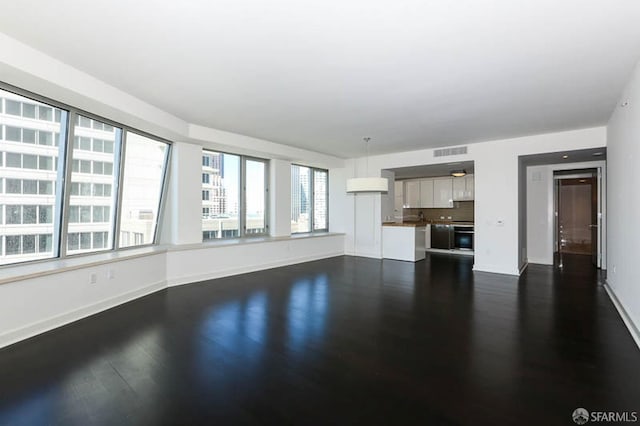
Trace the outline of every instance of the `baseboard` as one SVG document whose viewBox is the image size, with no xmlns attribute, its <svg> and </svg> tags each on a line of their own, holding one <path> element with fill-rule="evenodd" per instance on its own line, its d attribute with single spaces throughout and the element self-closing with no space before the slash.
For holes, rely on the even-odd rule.
<svg viewBox="0 0 640 426">
<path fill-rule="evenodd" d="M 617 310 L 626 326 L 639 349 L 640 349 L 640 331 L 634 323 L 620 302 L 616 295 L 614 290 L 605 282 L 604 287 L 607 293 Z"/>
<path fill-rule="evenodd" d="M 545 259 L 539 258 L 529 258 L 528 261 L 528 263 L 533 264 L 537 264 L 553 266 L 553 260 L 549 261 Z"/>
<path fill-rule="evenodd" d="M 497 266 L 491 265 L 479 265 L 474 264 L 473 269 L 474 272 L 481 272 L 498 274 L 505 275 L 519 276 L 521 270 L 517 269 L 509 271 Z"/>
<path fill-rule="evenodd" d="M 112 308 L 122 304 L 166 288 L 166 281 L 163 280 L 151 285 L 122 294 L 102 301 L 95 304 L 90 305 L 26 325 L 22 327 L 0 334 L 0 348 L 8 346 L 18 342 L 87 317 Z"/>
<path fill-rule="evenodd" d="M 237 267 L 219 270 L 209 273 L 183 276 L 167 280 L 167 287 L 177 286 L 219 278 L 264 270 L 307 262 L 345 255 L 343 251 L 338 251 L 319 255 L 307 256 L 295 258 L 291 258 L 279 261 L 263 263 L 254 265 Z"/>
</svg>

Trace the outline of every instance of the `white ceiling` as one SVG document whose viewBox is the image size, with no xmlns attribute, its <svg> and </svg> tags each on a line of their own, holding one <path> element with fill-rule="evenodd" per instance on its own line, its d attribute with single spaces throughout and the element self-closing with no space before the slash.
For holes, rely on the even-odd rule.
<svg viewBox="0 0 640 426">
<path fill-rule="evenodd" d="M 362 136 L 372 136 L 371 154 L 432 147 L 601 125 L 605 124 L 640 54 L 640 3 L 636 0 L 310 0 L 199 0 L 164 2 L 153 0 L 19 0 L 3 6 L 0 15 L 0 31 L 192 123 L 199 124 L 344 157 L 363 155 Z"/>
</svg>

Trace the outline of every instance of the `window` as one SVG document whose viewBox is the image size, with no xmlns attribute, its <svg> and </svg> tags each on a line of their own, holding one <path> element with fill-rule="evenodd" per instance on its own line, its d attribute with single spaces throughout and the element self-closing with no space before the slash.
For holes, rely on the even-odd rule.
<svg viewBox="0 0 640 426">
<path fill-rule="evenodd" d="M 313 169 L 313 174 L 313 231 L 328 231 L 328 170 Z"/>
<path fill-rule="evenodd" d="M 0 138 L 2 151 L 0 155 L 0 225 L 0 265 L 51 258 L 136 245 L 154 243 L 164 179 L 170 144 L 152 139 L 77 112 L 72 108 L 61 108 L 4 90 L 0 82 Z M 127 234 L 122 243 L 118 243 L 118 236 Z M 123 232 L 116 236 L 118 225 Z M 74 127 L 68 130 L 68 122 Z"/>
<path fill-rule="evenodd" d="M 292 165 L 291 172 L 291 223 L 292 233 L 303 233 L 317 231 L 328 231 L 328 170 L 318 169 L 296 165 Z"/>
<path fill-rule="evenodd" d="M 291 194 L 292 205 L 291 218 L 291 233 L 303 233 L 311 231 L 311 205 L 310 201 L 311 195 L 311 169 L 307 167 L 292 165 Z"/>
<path fill-rule="evenodd" d="M 222 238 L 235 238 L 247 235 L 267 234 L 268 230 L 266 210 L 267 206 L 267 160 L 244 157 L 237 155 L 204 150 L 202 158 L 202 192 L 203 196 L 202 213 L 203 241 Z"/>
<path fill-rule="evenodd" d="M 203 240 L 207 240 L 228 237 L 241 237 L 240 218 L 240 192 L 241 184 L 240 179 L 241 157 L 237 155 L 208 151 L 204 150 L 202 160 L 202 173 L 203 177 L 202 188 L 203 200 L 202 204 L 203 216 Z M 204 175 L 208 176 L 205 182 Z"/>
<path fill-rule="evenodd" d="M 117 177 L 111 176 L 103 176 L 102 169 L 105 160 L 116 161 L 115 154 L 95 153 L 91 151 L 91 139 L 88 135 L 97 132 L 79 124 L 88 121 L 99 122 L 77 114 L 75 121 L 74 132 L 75 137 L 71 155 L 74 167 L 72 168 L 67 229 L 68 234 L 79 234 L 79 242 L 67 240 L 67 254 L 74 254 L 88 251 L 109 249 L 113 248 L 113 238 L 115 227 L 115 218 L 108 214 L 104 215 L 105 211 L 110 212 L 116 201 L 113 197 L 103 197 L 103 190 L 100 194 L 92 193 L 92 188 L 115 184 Z M 83 235 L 91 233 L 85 232 L 89 223 L 97 223 L 91 226 L 91 231 L 104 232 L 108 235 L 103 244 L 98 247 L 92 247 L 87 241 L 91 238 Z M 112 140 L 119 147 L 121 143 L 122 129 L 112 127 L 111 133 L 101 132 L 103 138 Z M 94 175 L 89 175 L 93 163 Z"/>
<path fill-rule="evenodd" d="M 56 224 L 60 218 L 62 198 L 54 195 L 55 182 L 61 182 L 63 177 L 56 172 L 56 163 L 62 156 L 62 147 L 54 145 L 53 134 L 59 134 L 64 139 L 67 133 L 66 124 L 68 112 L 0 89 L 0 98 L 4 99 L 6 116 L 0 116 L 0 125 L 5 129 L 5 140 L 22 143 L 2 143 L 5 159 L 3 172 L 5 191 L 0 191 L 0 205 L 5 205 L 4 218 L 6 224 L 11 226 L 0 229 L 0 246 L 4 239 L 5 249 L 0 255 L 0 265 L 19 262 L 56 257 L 59 234 L 54 236 Z M 61 119 L 57 122 L 53 122 L 54 111 Z"/>
<path fill-rule="evenodd" d="M 265 160 L 245 159 L 245 234 L 265 234 L 267 230 L 266 215 L 265 211 L 266 203 L 266 194 L 267 190 L 266 179 L 267 165 Z"/>
<path fill-rule="evenodd" d="M 169 149 L 169 144 L 131 132 L 127 132 L 124 163 L 123 190 L 121 208 L 120 229 L 121 233 L 138 233 L 139 237 L 135 239 L 126 241 L 122 238 L 118 247 L 125 247 L 155 243 L 157 222 Z"/>
</svg>

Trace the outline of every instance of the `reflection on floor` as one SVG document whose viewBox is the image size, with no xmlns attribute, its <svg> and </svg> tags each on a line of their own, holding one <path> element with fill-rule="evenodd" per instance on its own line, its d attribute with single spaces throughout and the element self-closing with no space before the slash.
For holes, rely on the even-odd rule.
<svg viewBox="0 0 640 426">
<path fill-rule="evenodd" d="M 599 282 L 601 276 L 582 256 L 565 256 L 565 269 L 531 265 L 521 278 L 472 271 L 473 258 L 430 254 L 424 261 L 414 263 L 345 256 L 189 285 L 163 291 L 0 351 L 0 424 L 234 424 L 238 423 L 309 424 L 479 424 L 571 424 L 571 414 L 576 407 L 597 410 L 640 410 L 640 353 Z"/>
</svg>

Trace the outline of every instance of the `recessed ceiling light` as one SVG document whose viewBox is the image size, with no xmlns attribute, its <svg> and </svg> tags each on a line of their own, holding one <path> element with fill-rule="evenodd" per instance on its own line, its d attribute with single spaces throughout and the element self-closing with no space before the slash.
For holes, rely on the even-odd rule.
<svg viewBox="0 0 640 426">
<path fill-rule="evenodd" d="M 601 156 L 604 154 L 601 152 L 596 152 L 591 155 L 595 156 Z"/>
<path fill-rule="evenodd" d="M 564 159 L 566 159 L 570 156 L 566 155 L 563 155 L 562 158 Z"/>
<path fill-rule="evenodd" d="M 580 179 L 579 181 L 580 183 L 584 183 L 587 181 L 584 179 Z"/>
</svg>

